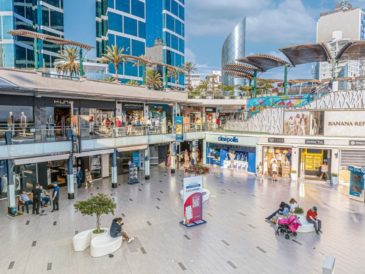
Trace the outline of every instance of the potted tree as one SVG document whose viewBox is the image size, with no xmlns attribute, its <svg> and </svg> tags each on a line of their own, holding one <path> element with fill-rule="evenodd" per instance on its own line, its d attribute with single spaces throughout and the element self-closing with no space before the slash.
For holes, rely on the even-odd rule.
<svg viewBox="0 0 365 274">
<path fill-rule="evenodd" d="M 110 213 L 114 215 L 114 211 L 116 207 L 115 201 L 108 196 L 102 193 L 98 193 L 98 194 L 84 201 L 79 201 L 74 204 L 75 209 L 83 215 L 93 216 L 94 214 L 96 217 L 96 229 L 91 233 L 95 235 L 105 233 L 105 230 L 101 229 L 101 216 L 104 214 L 110 214 Z"/>
<path fill-rule="evenodd" d="M 332 173 L 331 176 L 331 182 L 333 185 L 337 185 L 338 183 L 338 174 L 336 173 Z"/>
<path fill-rule="evenodd" d="M 305 217 L 303 208 L 300 207 L 296 207 L 294 211 L 294 213 L 298 218 L 298 219 L 302 224 L 305 223 L 306 219 L 306 215 Z"/>
</svg>

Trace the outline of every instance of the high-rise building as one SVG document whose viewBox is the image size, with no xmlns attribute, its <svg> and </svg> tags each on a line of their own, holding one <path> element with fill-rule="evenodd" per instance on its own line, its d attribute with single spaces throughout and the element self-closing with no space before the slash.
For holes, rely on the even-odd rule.
<svg viewBox="0 0 365 274">
<path fill-rule="evenodd" d="M 184 63 L 185 32 L 184 21 L 184 0 L 165 0 L 161 1 L 147 0 L 143 1 L 139 0 L 96 0 L 96 22 L 97 56 L 100 57 L 106 52 L 107 45 L 115 45 L 124 48 L 124 53 L 130 55 L 139 57 L 147 54 L 147 48 L 157 47 L 150 51 L 155 55 L 161 55 L 154 58 L 173 66 L 181 67 Z M 130 80 L 135 80 L 141 82 L 143 79 L 143 68 L 140 66 L 136 66 L 128 61 L 119 68 L 120 82 L 127 82 Z M 110 73 L 114 74 L 114 67 L 110 65 Z M 180 83 L 184 83 L 183 75 L 180 75 Z M 171 86 L 175 81 L 170 77 L 169 80 Z M 162 41 L 162 45 L 157 43 L 155 41 Z"/>
<path fill-rule="evenodd" d="M 347 1 L 339 1 L 336 6 L 335 10 L 321 14 L 317 24 L 317 43 L 326 43 L 333 57 L 335 57 L 342 47 L 352 40 L 365 40 L 365 12 L 360 8 L 355 8 Z M 354 77 L 362 75 L 363 62 L 360 60 L 345 60 L 339 62 L 336 66 L 324 62 L 319 64 L 317 72 L 320 80 L 333 78 L 333 76 L 340 77 Z"/>
<path fill-rule="evenodd" d="M 12 30 L 23 29 L 56 36 L 62 38 L 64 37 L 64 31 L 63 0 L 0 0 L 0 67 L 34 68 L 34 43 L 33 39 L 11 36 L 8 32 Z M 60 46 L 39 40 L 37 45 L 38 49 L 38 62 L 40 66 L 50 67 L 53 66 L 53 62 L 58 56 Z"/>
<path fill-rule="evenodd" d="M 235 63 L 237 59 L 245 56 L 245 44 L 246 22 L 246 17 L 240 23 L 236 25 L 232 32 L 228 35 L 224 42 L 222 49 L 221 58 L 221 63 L 223 74 L 223 83 L 226 85 L 241 85 L 244 83 L 244 79 L 240 79 L 234 78 L 226 74 L 223 69 L 226 65 Z"/>
<path fill-rule="evenodd" d="M 183 67 L 185 60 L 185 0 L 161 0 L 163 1 L 146 0 L 147 17 L 146 38 L 147 47 L 154 47 L 157 41 L 162 41 L 162 51 L 161 53 L 163 62 L 166 64 L 177 67 Z M 184 75 L 180 72 L 178 81 L 172 77 L 169 77 L 168 82 L 170 86 L 175 86 L 177 82 L 181 88 L 183 87 L 184 79 Z"/>
<path fill-rule="evenodd" d="M 135 0 L 96 0 L 96 22 L 97 56 L 100 57 L 106 52 L 106 47 L 109 46 L 116 45 L 124 49 L 124 53 L 128 55 L 139 56 L 145 55 L 146 41 L 146 10 L 145 1 Z M 142 81 L 143 74 L 142 67 L 138 67 L 129 62 L 126 62 L 119 67 L 119 77 L 121 82 L 127 82 L 131 80 L 138 81 Z M 111 74 L 115 74 L 114 66 L 110 65 L 109 70 Z"/>
</svg>

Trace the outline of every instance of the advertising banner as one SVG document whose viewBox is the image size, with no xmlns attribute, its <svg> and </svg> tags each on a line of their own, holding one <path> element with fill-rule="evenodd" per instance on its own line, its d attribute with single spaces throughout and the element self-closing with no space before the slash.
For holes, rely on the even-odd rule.
<svg viewBox="0 0 365 274">
<path fill-rule="evenodd" d="M 203 208 L 202 185 L 202 176 L 196 176 L 192 177 L 188 177 L 184 178 L 183 190 L 184 210 L 184 219 L 183 224 L 186 226 L 191 226 L 200 224 L 205 222 L 202 215 L 203 213 Z"/>
<path fill-rule="evenodd" d="M 351 136 L 356 137 L 365 137 L 365 111 L 325 111 L 325 125 L 324 130 L 325 136 L 338 137 L 348 137 L 351 131 Z"/>
<path fill-rule="evenodd" d="M 286 111 L 284 114 L 284 135 L 309 136 L 314 136 L 323 134 L 323 115 L 321 112 L 309 111 Z"/>
<path fill-rule="evenodd" d="M 348 169 L 351 173 L 350 178 L 350 190 L 349 192 L 350 198 L 361 201 L 364 201 L 364 186 L 365 168 L 359 168 L 351 166 L 349 166 Z"/>
<path fill-rule="evenodd" d="M 176 141 L 179 142 L 183 142 L 183 117 L 181 116 L 175 116 L 175 125 Z"/>
</svg>

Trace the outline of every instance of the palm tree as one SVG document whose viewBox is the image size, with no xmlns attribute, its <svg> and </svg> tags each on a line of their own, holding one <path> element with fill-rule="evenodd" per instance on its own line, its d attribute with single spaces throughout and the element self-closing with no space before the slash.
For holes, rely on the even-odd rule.
<svg viewBox="0 0 365 274">
<path fill-rule="evenodd" d="M 69 74 L 72 78 L 72 76 L 76 76 L 80 71 L 80 65 L 78 60 L 79 58 L 78 49 L 75 47 L 67 47 L 60 51 L 59 50 L 60 56 L 60 58 L 55 60 L 54 64 L 56 69 L 58 73 L 62 72 L 64 74 Z"/>
<path fill-rule="evenodd" d="M 197 70 L 195 64 L 194 64 L 191 62 L 186 62 L 184 65 L 184 69 L 187 74 L 188 89 L 191 90 L 192 90 L 191 79 L 191 74 Z"/>
<path fill-rule="evenodd" d="M 119 48 L 118 46 L 114 45 L 110 46 L 112 47 L 108 46 L 107 45 L 107 49 L 106 54 L 103 55 L 103 59 L 113 64 L 114 65 L 115 73 L 115 82 L 118 83 L 119 83 L 118 76 L 118 69 L 119 65 L 125 62 L 124 48 Z"/>
<path fill-rule="evenodd" d="M 179 72 L 178 68 L 172 68 L 168 67 L 168 75 L 169 77 L 173 77 L 175 79 L 176 89 L 179 89 Z"/>
<path fill-rule="evenodd" d="M 147 87 L 151 89 L 157 90 L 161 90 L 163 87 L 163 83 L 161 74 L 157 71 L 150 69 L 148 70 L 147 71 L 147 75 L 146 79 Z"/>
</svg>

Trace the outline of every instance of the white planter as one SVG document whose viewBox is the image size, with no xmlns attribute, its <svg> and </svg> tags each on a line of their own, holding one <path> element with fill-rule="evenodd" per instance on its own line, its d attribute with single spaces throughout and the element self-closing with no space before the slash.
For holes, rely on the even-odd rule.
<svg viewBox="0 0 365 274">
<path fill-rule="evenodd" d="M 91 235 L 91 240 L 94 238 L 108 233 L 108 229 L 103 227 L 100 229 L 104 231 L 101 233 L 95 234 L 97 233 L 92 232 Z M 95 230 L 96 230 L 96 228 L 92 229 Z"/>
</svg>

